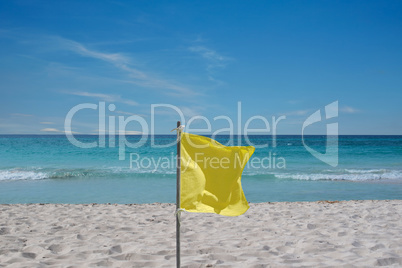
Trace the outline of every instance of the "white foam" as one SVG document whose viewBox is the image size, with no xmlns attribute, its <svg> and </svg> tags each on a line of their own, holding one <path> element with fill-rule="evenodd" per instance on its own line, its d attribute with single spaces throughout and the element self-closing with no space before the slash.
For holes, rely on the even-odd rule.
<svg viewBox="0 0 402 268">
<path fill-rule="evenodd" d="M 132 167 L 134 168 L 120 167 L 105 167 L 104 170 L 110 172 L 120 174 L 118 173 L 125 174 L 148 174 L 146 173 L 153 174 L 176 174 L 176 169 L 171 169 L 154 167 L 146 169 L 144 168 L 138 168 Z"/>
<path fill-rule="evenodd" d="M 383 173 L 388 172 L 384 169 L 374 169 L 368 170 L 352 169 L 345 169 L 346 172 L 356 174 L 356 173 L 359 174 L 376 173 Z"/>
<path fill-rule="evenodd" d="M 293 174 L 287 173 L 279 174 L 275 174 L 275 177 L 283 179 L 288 178 L 286 179 L 305 180 L 333 180 L 358 181 L 362 181 L 385 180 L 397 180 L 402 179 L 402 172 L 394 170 L 393 171 L 379 170 L 362 170 L 359 173 L 358 170 L 353 170 L 353 172 L 342 174 L 326 174 L 322 173 L 310 174 Z"/>
<path fill-rule="evenodd" d="M 43 172 L 28 171 L 18 170 L 3 170 L 5 171 L 0 171 L 0 181 L 15 180 L 35 180 L 46 179 L 49 175 Z"/>
</svg>

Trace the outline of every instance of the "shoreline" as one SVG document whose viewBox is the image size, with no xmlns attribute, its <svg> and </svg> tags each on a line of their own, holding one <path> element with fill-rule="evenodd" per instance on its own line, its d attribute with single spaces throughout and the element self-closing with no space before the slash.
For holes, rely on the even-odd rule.
<svg viewBox="0 0 402 268">
<path fill-rule="evenodd" d="M 140 203 L 98 203 L 94 202 L 90 203 L 52 203 L 40 202 L 38 203 L 0 203 L 0 206 L 19 205 L 85 205 L 83 206 L 92 205 L 112 205 L 131 206 L 152 205 L 176 205 L 175 203 L 167 202 L 162 202 Z M 379 201 L 402 201 L 402 197 L 401 199 L 364 199 L 342 200 L 326 200 L 304 201 L 277 201 L 255 202 L 247 202 L 251 205 L 252 204 L 256 205 L 257 204 L 267 204 L 290 203 L 329 203 L 329 204 L 345 202 L 357 202 L 374 201 L 372 202 Z"/>
<path fill-rule="evenodd" d="M 158 202 L 136 203 L 98 203 L 94 202 L 88 203 L 67 203 L 40 202 L 36 203 L 0 203 L 0 207 L 3 206 L 15 206 L 13 205 L 30 206 L 36 205 L 40 206 L 53 205 L 61 206 L 65 205 L 69 206 L 70 205 L 75 206 L 73 205 L 82 206 L 102 206 L 100 205 L 109 206 L 148 206 L 146 205 L 155 206 L 161 205 L 168 206 L 176 206 L 176 203 L 166 202 Z M 299 203 L 303 204 L 314 203 L 329 204 L 333 204 L 347 202 L 370 202 L 368 201 L 377 202 L 377 201 L 384 202 L 398 201 L 402 202 L 402 198 L 400 199 L 363 199 L 341 200 L 324 200 L 302 201 L 275 201 L 253 202 L 248 202 L 249 206 L 256 205 L 268 204 L 270 205 L 286 203 L 292 204 L 293 203 Z M 185 211 L 188 213 L 193 213 L 189 212 Z"/>
<path fill-rule="evenodd" d="M 250 203 L 250 209 L 243 215 L 236 217 L 226 217 L 214 214 L 194 213 L 182 212 L 181 233 L 182 267 L 253 267 L 354 266 L 384 266 L 397 267 L 402 265 L 402 200 L 371 200 L 331 201 L 324 200 L 309 202 L 278 202 Z M 94 266 L 113 267 L 175 267 L 175 204 L 169 203 L 135 204 L 96 204 L 0 204 L 0 267 L 90 267 Z"/>
</svg>

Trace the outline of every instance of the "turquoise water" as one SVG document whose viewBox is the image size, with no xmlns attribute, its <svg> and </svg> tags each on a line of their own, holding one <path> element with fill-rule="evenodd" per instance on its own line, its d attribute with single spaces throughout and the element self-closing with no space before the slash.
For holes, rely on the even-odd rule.
<svg viewBox="0 0 402 268">
<path fill-rule="evenodd" d="M 130 203 L 175 202 L 176 180 L 175 171 L 175 135 L 160 135 L 146 137 L 145 143 L 137 148 L 125 147 L 119 151 L 119 137 L 115 137 L 115 147 L 107 136 L 105 146 L 86 149 L 73 146 L 64 135 L 0 135 L 0 203 Z M 249 136 L 249 141 L 255 145 L 269 145 L 265 148 L 257 148 L 244 171 L 242 179 L 243 189 L 249 202 L 286 201 L 344 200 L 361 199 L 402 199 L 402 136 L 339 136 L 339 165 L 334 167 L 322 162 L 310 154 L 303 145 L 301 136 L 277 136 L 275 147 L 271 136 Z M 326 136 L 308 136 L 304 138 L 307 145 L 320 152 L 325 152 Z M 217 140 L 224 144 L 239 145 L 247 145 L 245 137 L 217 136 Z M 99 142 L 99 136 L 77 136 L 78 140 L 85 143 Z M 134 145 L 139 144 L 140 136 L 127 136 L 127 142 Z M 155 144 L 160 146 L 167 145 L 162 148 L 155 148 Z M 119 160 L 119 156 L 124 156 L 125 160 Z M 254 165 L 249 164 L 254 161 Z"/>
</svg>

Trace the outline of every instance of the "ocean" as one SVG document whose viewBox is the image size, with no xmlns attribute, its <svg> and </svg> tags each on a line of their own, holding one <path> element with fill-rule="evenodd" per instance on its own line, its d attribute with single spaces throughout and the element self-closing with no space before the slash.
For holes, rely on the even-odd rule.
<svg viewBox="0 0 402 268">
<path fill-rule="evenodd" d="M 0 203 L 132 203 L 175 202 L 176 182 L 175 154 L 176 155 L 175 135 L 166 135 L 144 136 L 126 136 L 126 143 L 119 143 L 119 137 L 106 136 L 104 145 L 96 135 L 77 135 L 77 140 L 85 144 L 96 144 L 94 148 L 81 148 L 74 145 L 63 135 L 0 135 Z M 306 148 L 302 141 L 318 153 L 325 154 L 326 148 L 327 136 L 312 136 L 284 135 L 276 137 L 276 141 L 270 136 L 263 135 L 243 136 L 222 136 L 214 137 L 223 144 L 236 145 L 247 145 L 247 142 L 265 148 L 257 148 L 243 172 L 242 183 L 246 198 L 251 202 L 338 200 L 391 199 L 402 199 L 402 136 L 338 136 L 338 165 L 334 167 L 316 158 Z M 118 146 L 130 144 L 139 146 Z"/>
</svg>

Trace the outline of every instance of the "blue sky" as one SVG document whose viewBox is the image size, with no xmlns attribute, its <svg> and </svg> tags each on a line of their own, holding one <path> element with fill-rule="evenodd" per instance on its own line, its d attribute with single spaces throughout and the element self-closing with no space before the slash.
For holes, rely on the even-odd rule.
<svg viewBox="0 0 402 268">
<path fill-rule="evenodd" d="M 65 117 L 72 107 L 84 103 L 98 104 L 103 101 L 116 107 L 114 111 L 107 110 L 106 116 L 115 117 L 137 115 L 151 125 L 151 104 L 169 104 L 179 107 L 187 120 L 195 116 L 203 116 L 211 121 L 212 131 L 229 126 L 227 120 L 213 119 L 218 116 L 227 116 L 233 120 L 237 132 L 237 106 L 241 101 L 243 127 L 248 118 L 257 115 L 267 118 L 272 134 L 272 117 L 287 116 L 277 126 L 277 134 L 301 134 L 303 122 L 316 111 L 335 101 L 339 103 L 339 116 L 328 121 L 323 121 L 305 130 L 309 134 L 324 134 L 326 123 L 338 122 L 340 134 L 402 134 L 402 1 L 119 1 L 19 1 L 0 1 L 0 90 L 1 94 L 0 117 L 0 134 L 63 134 Z M 78 133 L 98 134 L 98 111 L 84 108 L 73 117 L 72 130 Z M 165 107 L 154 110 L 155 133 L 169 133 L 179 118 L 175 110 Z M 140 124 L 134 121 L 125 126 L 128 133 L 142 132 Z M 207 125 L 200 119 L 192 121 L 191 128 L 203 128 Z M 257 119 L 250 123 L 249 128 L 263 128 L 263 121 Z"/>
</svg>

